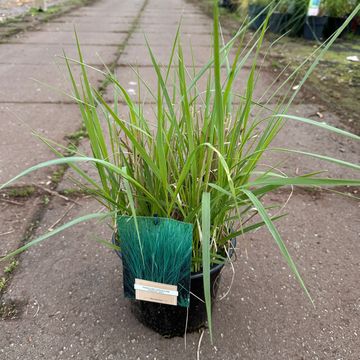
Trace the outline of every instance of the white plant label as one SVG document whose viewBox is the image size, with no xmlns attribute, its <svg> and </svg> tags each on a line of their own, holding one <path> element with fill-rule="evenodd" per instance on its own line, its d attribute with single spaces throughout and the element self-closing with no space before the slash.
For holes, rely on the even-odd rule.
<svg viewBox="0 0 360 360">
<path fill-rule="evenodd" d="M 308 12 L 308 16 L 318 16 L 320 11 L 320 6 L 321 0 L 310 0 L 309 5 Z"/>
<path fill-rule="evenodd" d="M 159 303 L 171 305 L 177 305 L 177 299 L 178 295 L 177 286 L 171 285 L 139 279 L 135 279 L 134 290 L 135 288 L 135 299 L 140 300 Z"/>
</svg>

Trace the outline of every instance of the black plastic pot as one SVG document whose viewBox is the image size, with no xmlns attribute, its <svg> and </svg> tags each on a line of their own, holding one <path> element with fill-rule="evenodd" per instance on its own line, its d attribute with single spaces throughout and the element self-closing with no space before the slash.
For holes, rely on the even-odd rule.
<svg viewBox="0 0 360 360">
<path fill-rule="evenodd" d="M 136 318 L 143 324 L 165 337 L 183 336 L 185 331 L 192 332 L 197 330 L 205 325 L 207 318 L 206 309 L 204 301 L 203 276 L 202 273 L 191 273 L 190 296 L 190 304 L 189 309 L 182 307 L 135 300 L 131 300 L 131 309 Z M 210 272 L 210 279 L 212 303 L 214 303 L 218 290 L 219 284 L 221 277 L 221 272 L 224 266 L 222 263 L 213 267 Z M 236 239 L 232 239 L 232 244 L 234 248 L 236 245 Z M 115 250 L 121 260 L 121 252 Z M 113 234 L 112 242 L 115 244 L 115 237 Z M 234 253 L 231 249 L 230 256 Z"/>
<path fill-rule="evenodd" d="M 289 35 L 295 37 L 303 37 L 304 29 L 304 25 L 306 18 L 308 10 L 308 1 L 295 1 L 289 8 L 288 18 L 287 29 Z"/>
<path fill-rule="evenodd" d="M 360 35 L 360 16 L 356 16 L 352 21 L 351 26 L 351 30 L 354 34 L 359 35 Z"/>
<path fill-rule="evenodd" d="M 325 38 L 329 38 L 331 36 L 343 25 L 346 20 L 346 18 L 331 17 L 328 17 L 328 21 L 327 22 L 324 30 L 324 34 Z M 351 28 L 349 24 L 342 32 L 339 36 L 339 37 L 343 37 L 345 34 L 349 33 Z"/>
<path fill-rule="evenodd" d="M 304 26 L 306 18 L 306 16 L 293 16 L 293 14 L 289 14 L 289 19 L 287 25 L 287 31 L 289 31 L 289 36 L 294 37 L 303 37 L 304 35 Z"/>
<path fill-rule="evenodd" d="M 328 18 L 327 16 L 308 16 L 306 19 L 304 26 L 304 38 L 308 40 L 322 40 L 324 37 L 324 31 Z"/>
<path fill-rule="evenodd" d="M 250 26 L 251 29 L 256 30 L 261 27 L 266 19 L 267 14 L 264 12 L 260 15 L 259 15 L 265 8 L 264 6 L 251 4 L 248 8 L 248 13 L 250 20 L 252 20 L 256 18 L 258 15 L 258 17 Z"/>
<path fill-rule="evenodd" d="M 270 16 L 269 23 L 269 30 L 274 33 L 281 34 L 281 33 L 285 33 L 287 30 L 288 19 L 289 15 L 285 13 L 274 13 Z"/>
</svg>

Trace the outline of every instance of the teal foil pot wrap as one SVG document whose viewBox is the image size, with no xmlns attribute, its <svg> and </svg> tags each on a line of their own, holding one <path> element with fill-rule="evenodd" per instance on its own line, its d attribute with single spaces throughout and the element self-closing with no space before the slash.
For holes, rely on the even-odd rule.
<svg viewBox="0 0 360 360">
<path fill-rule="evenodd" d="M 177 286 L 178 295 L 177 300 L 177 306 L 188 307 L 190 299 L 190 282 L 193 228 L 192 224 L 182 222 L 167 218 L 149 217 L 136 217 L 136 222 L 134 217 L 124 216 L 119 216 L 117 220 L 118 240 L 122 256 L 124 293 L 125 297 L 135 299 L 135 279 L 140 279 L 165 284 Z"/>
</svg>

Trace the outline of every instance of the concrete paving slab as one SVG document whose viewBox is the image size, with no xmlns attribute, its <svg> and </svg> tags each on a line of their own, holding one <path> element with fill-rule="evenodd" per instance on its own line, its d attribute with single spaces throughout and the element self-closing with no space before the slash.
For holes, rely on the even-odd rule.
<svg viewBox="0 0 360 360">
<path fill-rule="evenodd" d="M 49 32 L 37 31 L 35 32 L 27 33 L 23 33 L 19 34 L 16 38 L 11 38 L 8 43 L 33 44 L 42 44 L 40 45 L 50 44 L 52 45 L 57 44 L 60 49 L 64 45 L 72 45 L 76 44 L 74 33 L 64 32 Z M 95 45 L 99 48 L 103 46 L 117 46 L 123 42 L 126 37 L 127 33 L 100 33 L 95 31 L 91 32 L 82 33 L 78 34 L 79 39 L 81 46 L 90 45 Z"/>
<path fill-rule="evenodd" d="M 146 33 L 156 33 L 169 32 L 175 35 L 178 27 L 178 21 L 168 25 L 159 23 L 149 24 L 142 24 L 141 21 L 138 27 L 137 26 L 137 31 L 142 32 L 146 31 Z M 212 27 L 209 25 L 204 25 L 198 24 L 194 25 L 182 24 L 181 29 L 182 33 L 195 35 L 196 34 L 212 34 Z"/>
<path fill-rule="evenodd" d="M 125 38 L 126 34 L 117 34 L 111 31 L 118 25 L 128 28 L 143 4 L 143 0 L 139 1 L 124 1 L 120 4 L 114 0 L 103 0 L 97 4 L 81 9 L 98 15 L 86 21 L 83 13 L 78 17 L 70 17 L 66 16 L 57 18 L 58 22 L 43 24 L 38 26 L 39 31 L 27 33 L 21 38 L 27 40 L 22 43 L 9 43 L 0 45 L 0 65 L 1 87 L 0 91 L 1 121 L 5 129 L 2 133 L 0 139 L 2 153 L 8 155 L 1 157 L 1 182 L 6 180 L 29 166 L 52 157 L 52 153 L 44 146 L 40 151 L 40 143 L 31 137 L 30 128 L 34 128 L 58 142 L 64 143 L 63 137 L 77 129 L 81 123 L 76 106 L 67 106 L 63 104 L 74 101 L 63 93 L 72 94 L 71 84 L 64 60 L 53 56 L 62 54 L 63 47 L 69 57 L 77 58 L 73 38 L 73 24 L 80 20 L 79 39 L 86 38 L 89 45 L 82 45 L 83 52 L 86 62 L 100 65 L 104 62 L 108 64 L 112 63 L 116 57 L 117 48 Z M 54 169 L 47 169 L 30 177 L 25 181 L 47 181 L 47 175 Z M 102 75 L 95 71 L 89 70 L 89 76 L 93 86 L 97 87 L 103 79 Z M 72 27 L 71 32 L 67 31 L 52 32 L 45 29 L 53 27 L 56 31 L 58 25 Z M 129 10 L 129 15 L 133 10 L 133 16 L 125 21 L 120 20 L 125 7 Z M 75 79 L 79 80 L 80 72 L 79 65 L 73 67 Z M 107 15 L 109 13 L 117 16 L 109 23 Z M 90 45 L 92 41 L 103 42 L 101 46 Z M 110 39 L 114 46 L 106 46 L 106 39 Z M 65 43 L 72 39 L 72 45 Z M 17 115 L 24 122 L 18 121 Z M 49 43 L 43 45 L 44 40 Z M 38 80 L 41 84 L 33 80 Z"/>
<path fill-rule="evenodd" d="M 98 2 L 97 4 L 93 4 L 92 6 L 82 7 L 69 13 L 67 16 L 82 16 L 86 17 L 107 16 L 111 17 L 116 15 L 120 17 L 123 16 L 136 16 L 143 4 L 143 0 L 139 0 L 131 1 L 132 0 L 118 2 L 120 1 L 112 0 L 114 1 L 107 1 L 103 3 Z"/>
<path fill-rule="evenodd" d="M 56 157 L 48 147 L 39 139 L 31 133 L 34 132 L 59 144 L 64 145 L 68 142 L 63 137 L 78 130 L 81 125 L 81 117 L 76 105 L 62 104 L 6 104 L 2 103 L 0 106 L 0 119 L 1 129 L 0 152 L 2 155 L 0 158 L 0 183 L 3 183 L 29 167 L 36 164 Z M 20 183 L 28 183 L 44 181 L 48 181 L 47 177 L 55 168 L 45 168 L 30 175 L 20 180 Z"/>
<path fill-rule="evenodd" d="M 113 1 L 99 2 L 95 3 L 88 6 L 85 6 L 75 10 L 70 14 L 76 14 L 81 16 L 91 14 L 108 15 L 110 16 L 115 14 L 120 15 L 125 12 L 136 13 L 141 7 L 143 3 L 143 0 L 124 0 L 120 2 L 115 0 L 111 0 Z"/>
<path fill-rule="evenodd" d="M 121 23 L 115 23 L 109 24 L 105 22 L 99 22 L 95 21 L 92 23 L 78 23 L 80 24 L 72 23 L 46 23 L 41 27 L 42 31 L 57 32 L 59 31 L 64 32 L 64 31 L 69 32 L 74 32 L 74 28 L 79 32 L 92 32 L 95 30 L 98 32 L 127 32 L 130 26 L 129 24 Z"/>
<path fill-rule="evenodd" d="M 200 26 L 204 26 L 209 27 L 209 21 L 208 17 L 199 15 L 193 16 L 184 15 L 175 13 L 177 14 L 172 15 L 168 13 L 164 14 L 165 13 L 154 14 L 148 13 L 150 12 L 145 11 L 142 16 L 141 21 L 141 25 L 148 26 L 159 25 L 167 27 L 176 24 L 182 24 L 186 26 L 193 26 L 191 25 Z"/>
<path fill-rule="evenodd" d="M 76 17 L 72 16 L 65 16 L 58 18 L 51 22 L 55 25 L 60 24 L 72 24 L 73 26 L 77 24 L 94 24 L 94 22 L 112 24 L 120 24 L 118 23 L 124 24 L 131 25 L 133 21 L 133 17 L 113 16 L 108 17 L 108 14 L 101 15 L 97 14 L 96 19 L 97 20 L 86 17 L 80 16 Z"/>
<path fill-rule="evenodd" d="M 0 65 L 0 73 L 2 85 L 0 89 L 0 102 L 4 103 L 17 102 L 29 103 L 50 102 L 71 102 L 72 100 L 62 92 L 71 93 L 71 83 L 65 65 L 6 65 Z M 103 80 L 103 76 L 95 71 L 89 71 L 89 77 L 91 82 L 95 86 Z M 80 70 L 78 66 L 73 67 L 75 78 L 79 79 Z M 41 82 L 41 84 L 35 81 L 34 79 Z M 64 61 L 60 59 L 61 63 Z"/>
<path fill-rule="evenodd" d="M 160 34 L 156 33 L 146 33 L 146 37 L 148 41 L 152 46 L 167 47 L 172 46 L 175 38 L 176 32 L 172 32 L 168 33 L 165 32 Z M 206 34 L 197 34 L 195 37 L 190 34 L 182 34 L 181 36 L 182 44 L 186 47 L 192 45 L 193 47 L 202 46 L 207 47 L 211 47 L 212 41 L 210 36 Z M 136 45 L 146 45 L 145 34 L 140 32 L 134 32 L 131 36 L 129 40 L 129 46 Z"/>
<path fill-rule="evenodd" d="M 132 45 L 126 49 L 118 61 L 118 65 L 129 65 L 129 64 L 137 66 L 152 66 L 152 61 L 148 50 L 146 46 L 140 45 Z M 183 53 L 185 65 L 190 67 L 194 64 L 198 67 L 206 64 L 211 58 L 211 48 L 207 47 L 196 47 L 192 50 L 188 47 L 183 47 Z M 161 66 L 165 66 L 168 64 L 171 54 L 172 49 L 171 46 L 160 47 L 150 44 L 152 50 L 156 59 Z M 173 59 L 176 61 L 177 57 Z"/>
<path fill-rule="evenodd" d="M 0 64 L 42 65 L 53 64 L 55 61 L 60 62 L 65 62 L 64 60 L 59 58 L 63 56 L 63 52 L 65 52 L 66 56 L 73 59 L 79 59 L 77 48 L 75 44 L 71 45 L 47 44 L 37 44 L 35 47 L 34 44 L 1 44 Z M 118 47 L 116 46 L 105 46 L 81 45 L 81 49 L 85 63 L 93 65 L 101 66 L 104 64 L 110 64 L 115 60 Z"/>
<path fill-rule="evenodd" d="M 24 197 L 7 196 L 3 192 L 0 196 L 0 242 L 1 244 L 0 257 L 20 246 L 20 243 L 24 236 L 27 229 L 30 224 L 30 220 L 34 217 L 36 212 L 42 204 L 42 199 L 34 196 Z M 0 279 L 4 277 L 10 276 L 9 272 L 5 269 L 11 264 L 11 260 L 1 263 L 0 270 Z M 12 192 L 16 194 L 16 190 L 14 188 Z"/>
<path fill-rule="evenodd" d="M 194 10 L 194 8 L 190 9 L 189 8 L 185 9 L 177 8 L 167 8 L 166 10 L 162 9 L 153 8 L 149 5 L 144 9 L 142 19 L 145 23 L 149 23 L 151 24 L 157 22 L 158 19 L 162 19 L 167 16 L 172 19 L 174 19 L 174 23 L 179 23 L 179 19 L 188 19 L 190 22 L 196 19 L 202 20 L 205 19 L 204 13 Z"/>
<path fill-rule="evenodd" d="M 78 18 L 83 16 L 87 19 L 91 19 L 89 20 L 95 19 L 99 16 L 106 17 L 109 19 L 114 19 L 112 18 L 121 19 L 135 18 L 137 16 L 139 9 L 133 10 L 126 8 L 117 9 L 115 12 L 113 7 L 111 14 L 109 11 L 104 10 L 98 11 L 100 10 L 96 9 L 93 11 L 83 10 L 83 8 L 80 9 L 82 10 L 77 10 L 67 14 L 67 17 L 72 18 Z"/>
<path fill-rule="evenodd" d="M 147 10 L 157 12 L 178 12 L 182 11 L 186 12 L 197 13 L 201 14 L 201 13 L 198 8 L 197 8 L 192 4 L 188 3 L 184 1 L 174 0 L 170 0 L 165 3 L 154 0 L 150 0 L 148 3 Z"/>
</svg>

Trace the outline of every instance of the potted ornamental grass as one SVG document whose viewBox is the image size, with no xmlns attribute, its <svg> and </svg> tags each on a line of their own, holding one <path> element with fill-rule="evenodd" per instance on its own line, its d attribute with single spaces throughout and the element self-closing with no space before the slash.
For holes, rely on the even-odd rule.
<svg viewBox="0 0 360 360">
<path fill-rule="evenodd" d="M 360 166 L 322 154 L 311 153 L 303 150 L 272 147 L 272 143 L 287 121 L 310 124 L 321 131 L 330 131 L 356 141 L 360 140 L 358 136 L 317 121 L 287 114 L 289 106 L 304 83 L 341 30 L 317 51 L 315 62 L 311 63 L 299 85 L 290 97 L 285 96 L 273 106 L 276 90 L 268 101 L 260 103 L 255 100 L 254 91 L 258 68 L 262 61 L 261 49 L 269 18 L 265 19 L 263 27 L 253 34 L 248 45 L 240 48 L 238 40 L 243 40 L 249 25 L 241 27 L 228 43 L 221 45 L 220 38 L 218 6 L 215 0 L 214 9 L 212 56 L 202 68 L 186 68 L 184 59 L 180 31 L 176 34 L 168 66 L 161 67 L 148 43 L 153 72 L 158 80 L 154 90 L 138 75 L 153 100 L 155 120 L 151 121 L 145 111 L 142 101 L 135 101 L 114 75 L 108 71 L 101 72 L 114 89 L 114 100 L 108 103 L 104 97 L 89 81 L 88 71 L 93 68 L 84 63 L 78 42 L 79 60 L 65 58 L 73 88 L 72 97 L 78 105 L 89 139 L 92 155 L 63 156 L 51 141 L 41 138 L 59 158 L 33 166 L 1 186 L 3 188 L 31 172 L 44 167 L 67 163 L 80 177 L 80 186 L 92 194 L 108 211 L 82 216 L 35 239 L 5 256 L 2 261 L 12 257 L 73 225 L 93 219 L 110 219 L 115 235 L 105 243 L 119 255 L 123 264 L 124 292 L 131 300 L 135 315 L 145 324 L 165 336 L 179 335 L 204 325 L 206 320 L 212 337 L 212 309 L 223 266 L 231 261 L 240 237 L 263 226 L 267 228 L 279 250 L 307 296 L 311 298 L 299 272 L 276 228 L 276 221 L 282 214 L 272 217 L 268 214 L 273 205 L 264 205 L 264 196 L 282 187 L 297 186 L 360 186 L 360 179 L 355 176 L 351 179 L 338 179 L 322 176 L 317 168 L 313 172 L 289 176 L 277 169 L 277 162 L 265 170 L 259 165 L 267 153 L 285 152 L 314 158 L 358 172 Z M 234 91 L 236 79 L 247 76 L 246 87 L 240 92 Z M 82 163 L 91 163 L 97 171 L 97 176 L 93 177 L 82 169 Z M 81 66 L 81 80 L 74 77 L 72 66 Z M 282 87 L 291 86 L 296 71 L 283 82 Z M 126 115 L 121 115 L 118 104 L 120 99 L 126 106 Z M 156 302 L 149 292 L 155 294 Z"/>
</svg>

